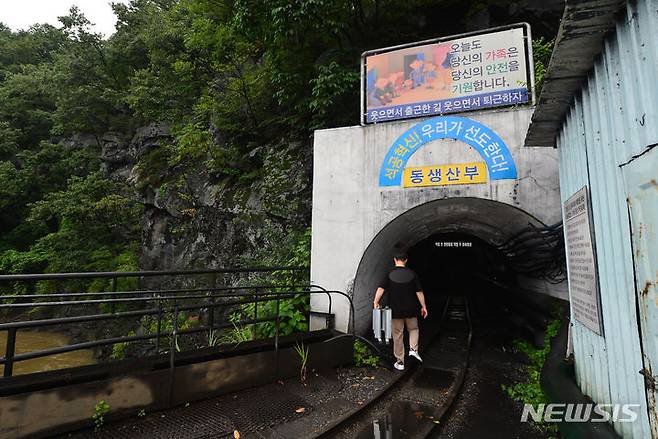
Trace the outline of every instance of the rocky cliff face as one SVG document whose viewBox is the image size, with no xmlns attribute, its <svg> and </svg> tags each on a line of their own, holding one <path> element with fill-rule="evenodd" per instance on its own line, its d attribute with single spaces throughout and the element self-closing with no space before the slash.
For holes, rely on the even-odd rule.
<svg viewBox="0 0 658 439">
<path fill-rule="evenodd" d="M 175 183 L 168 180 L 172 173 L 162 153 L 163 145 L 172 140 L 168 126 L 160 124 L 151 124 L 137 130 L 131 139 L 120 133 L 106 133 L 101 139 L 102 170 L 111 178 L 126 182 L 136 198 L 144 207 L 141 223 L 142 233 L 140 268 L 146 270 L 233 266 L 266 259 L 292 230 L 299 230 L 310 225 L 310 161 L 310 147 L 297 144 L 262 146 L 258 152 L 263 158 L 262 176 L 250 183 L 244 183 L 235 178 L 216 175 L 202 162 Z"/>
<path fill-rule="evenodd" d="M 151 124 L 137 130 L 132 137 L 116 132 L 106 133 L 101 139 L 103 169 L 108 176 L 128 183 L 137 200 L 144 204 L 140 264 L 141 269 L 154 269 L 231 266 L 250 261 L 262 261 L 282 243 L 290 231 L 302 229 L 310 225 L 311 185 L 311 144 L 280 143 L 263 146 L 253 151 L 261 157 L 262 167 L 257 177 L 247 182 L 213 172 L 202 161 L 182 178 L 171 179 L 176 170 L 170 169 L 162 146 L 173 141 L 168 126 L 161 124 Z M 564 6 L 564 0 L 528 0 L 517 2 L 492 0 L 477 7 L 456 4 L 454 14 L 468 14 L 465 28 L 454 31 L 475 30 L 528 20 L 532 25 L 534 35 L 552 38 L 556 31 Z M 419 27 L 435 27 L 444 20 L 445 16 L 433 16 L 431 8 L 427 16 L 419 17 Z M 214 134 L 216 147 L 222 148 L 221 135 Z M 439 26 L 436 30 L 438 36 L 447 31 Z M 435 13 L 444 11 L 437 7 Z"/>
</svg>

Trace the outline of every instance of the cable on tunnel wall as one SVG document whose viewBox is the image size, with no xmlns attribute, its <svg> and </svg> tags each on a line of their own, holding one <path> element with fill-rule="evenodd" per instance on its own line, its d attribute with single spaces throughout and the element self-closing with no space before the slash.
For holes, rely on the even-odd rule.
<svg viewBox="0 0 658 439">
<path fill-rule="evenodd" d="M 510 268 L 516 272 L 537 278 L 546 280 L 551 283 L 560 283 L 566 279 L 566 260 L 562 221 L 552 225 L 543 227 L 537 227 L 530 224 L 497 248 L 507 259 Z"/>
</svg>

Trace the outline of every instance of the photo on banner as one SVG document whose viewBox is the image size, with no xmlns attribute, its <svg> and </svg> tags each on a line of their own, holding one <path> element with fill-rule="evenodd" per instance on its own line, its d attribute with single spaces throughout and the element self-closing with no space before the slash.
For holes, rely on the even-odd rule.
<svg viewBox="0 0 658 439">
<path fill-rule="evenodd" d="M 430 43 L 425 42 L 393 48 L 376 50 L 364 53 L 362 60 L 363 79 L 362 84 L 363 108 L 362 123 L 366 124 L 460 112 L 495 107 L 524 104 L 532 101 L 532 90 L 530 29 L 528 24 L 518 24 L 499 30 L 489 30 L 460 37 L 446 37 Z"/>
</svg>

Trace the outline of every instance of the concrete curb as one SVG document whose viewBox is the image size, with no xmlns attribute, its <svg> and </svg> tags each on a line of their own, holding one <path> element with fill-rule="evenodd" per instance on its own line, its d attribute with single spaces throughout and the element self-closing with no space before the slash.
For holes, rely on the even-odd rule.
<svg viewBox="0 0 658 439">
<path fill-rule="evenodd" d="M 576 383 L 573 364 L 569 364 L 564 358 L 564 354 L 567 343 L 569 319 L 565 318 L 557 334 L 552 341 L 550 352 L 542 370 L 540 381 L 542 388 L 552 403 L 591 403 L 592 401 L 585 397 Z M 620 437 L 615 431 L 611 424 L 602 422 L 588 422 L 558 423 L 564 439 L 619 439 Z"/>
</svg>

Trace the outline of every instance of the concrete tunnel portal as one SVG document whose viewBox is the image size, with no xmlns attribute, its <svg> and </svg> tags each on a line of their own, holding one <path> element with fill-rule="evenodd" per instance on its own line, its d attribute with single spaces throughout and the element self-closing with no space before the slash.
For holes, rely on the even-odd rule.
<svg viewBox="0 0 658 439">
<path fill-rule="evenodd" d="M 457 295 L 466 293 L 484 278 L 492 278 L 517 283 L 516 274 L 507 267 L 505 257 L 497 248 L 527 226 L 544 227 L 545 225 L 523 210 L 503 203 L 477 198 L 451 198 L 431 201 L 411 209 L 389 222 L 375 237 L 365 251 L 358 266 L 354 282 L 353 297 L 355 312 L 355 329 L 357 333 L 366 333 L 370 326 L 369 318 L 375 289 L 379 280 L 392 266 L 392 256 L 396 251 L 403 250 L 409 254 L 409 266 L 417 272 L 428 299 L 437 295 Z"/>
<path fill-rule="evenodd" d="M 418 272 L 428 294 L 454 289 L 457 283 L 447 278 L 477 274 L 483 277 L 502 279 L 536 296 L 568 297 L 566 282 L 556 284 L 543 276 L 514 269 L 499 247 L 528 227 L 541 229 L 561 221 L 557 152 L 553 149 L 524 147 L 523 143 L 532 112 L 527 106 L 500 110 L 468 113 L 468 118 L 440 117 L 401 122 L 321 130 L 314 133 L 314 151 L 311 262 L 311 282 L 327 289 L 345 292 L 352 297 L 354 308 L 354 330 L 364 335 L 370 330 L 372 302 L 378 281 L 392 265 L 392 255 L 401 248 L 410 254 L 409 265 Z M 409 133 L 426 131 L 428 124 L 462 123 L 485 130 L 505 146 L 513 172 L 503 177 L 492 175 L 492 163 L 472 141 L 465 141 L 463 134 L 424 140 L 400 167 L 415 169 L 426 167 L 481 163 L 488 169 L 488 176 L 480 183 L 413 187 L 405 180 L 385 181 L 385 168 L 395 150 Z M 350 307 L 345 299 L 336 294 L 331 303 L 337 330 L 350 330 Z M 324 295 L 312 295 L 311 311 L 328 312 L 328 299 Z M 468 242 L 472 247 L 456 248 L 438 248 L 437 242 Z M 312 317 L 311 328 L 322 328 L 327 319 Z"/>
</svg>

